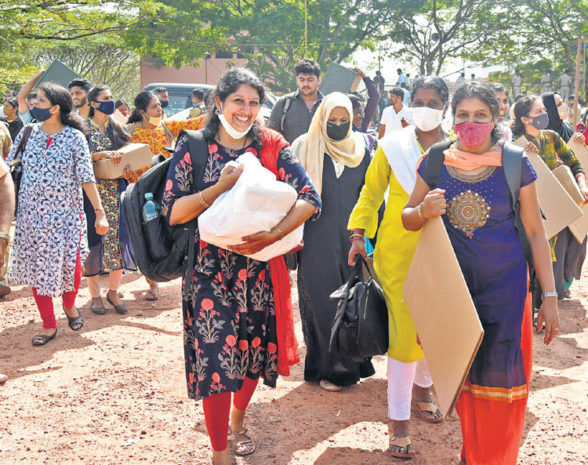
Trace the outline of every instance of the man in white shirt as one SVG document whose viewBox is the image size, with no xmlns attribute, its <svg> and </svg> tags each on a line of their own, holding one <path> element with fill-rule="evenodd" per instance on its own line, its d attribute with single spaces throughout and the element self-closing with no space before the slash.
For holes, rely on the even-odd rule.
<svg viewBox="0 0 588 465">
<path fill-rule="evenodd" d="M 522 84 L 522 77 L 520 73 L 520 70 L 518 68 L 515 70 L 515 74 L 512 79 L 512 84 L 513 98 L 521 94 Z"/>
<path fill-rule="evenodd" d="M 395 87 L 389 91 L 389 100 L 391 104 L 383 110 L 380 125 L 379 138 L 381 138 L 412 123 L 412 118 L 409 108 L 403 104 L 404 93 L 402 88 Z"/>
</svg>

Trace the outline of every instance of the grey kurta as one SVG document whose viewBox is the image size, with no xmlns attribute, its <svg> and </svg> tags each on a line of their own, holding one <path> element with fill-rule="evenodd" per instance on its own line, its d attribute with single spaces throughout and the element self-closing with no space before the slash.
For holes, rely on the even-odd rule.
<svg viewBox="0 0 588 465">
<path fill-rule="evenodd" d="M 22 158 L 23 174 L 19 191 L 15 235 L 9 268 L 8 279 L 11 283 L 35 287 L 39 295 L 55 297 L 74 290 L 74 274 L 77 254 L 80 250 L 82 264 L 88 252 L 85 215 L 83 209 L 82 184 L 95 181 L 87 140 L 81 132 L 68 126 L 60 132 L 51 136 L 42 131 L 40 124 L 35 124 L 29 138 Z M 21 130 L 6 161 L 11 161 L 22 136 Z"/>
<path fill-rule="evenodd" d="M 353 385 L 362 377 L 370 376 L 375 372 L 369 360 L 361 364 L 335 355 L 329 352 L 329 341 L 332 322 L 336 312 L 337 302 L 329 299 L 329 295 L 347 281 L 353 269 L 347 264 L 350 245 L 347 227 L 349 217 L 358 199 L 371 158 L 367 152 L 363 160 L 355 169 L 346 167 L 340 177 L 336 177 L 334 165 L 330 157 L 325 154 L 321 197 L 322 201 L 322 209 L 320 218 L 313 222 L 306 222 L 304 232 L 304 247 L 299 255 L 298 282 L 299 301 L 304 337 L 307 348 L 305 363 L 304 378 L 308 381 L 318 381 L 325 379 L 339 386 Z"/>
</svg>

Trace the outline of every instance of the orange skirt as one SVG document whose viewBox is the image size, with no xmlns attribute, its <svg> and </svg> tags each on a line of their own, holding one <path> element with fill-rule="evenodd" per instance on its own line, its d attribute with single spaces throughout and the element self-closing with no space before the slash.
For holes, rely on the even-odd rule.
<svg viewBox="0 0 588 465">
<path fill-rule="evenodd" d="M 490 400 L 474 397 L 470 391 L 463 390 L 456 404 L 456 410 L 460 418 L 463 441 L 461 457 L 467 465 L 516 465 L 521 440 L 525 422 L 525 415 L 528 396 L 530 379 L 533 361 L 532 356 L 532 338 L 533 334 L 532 319 L 532 300 L 529 293 L 526 300 L 521 332 L 521 346 L 526 382 L 527 394 L 524 398 L 510 402 L 498 400 Z"/>
</svg>

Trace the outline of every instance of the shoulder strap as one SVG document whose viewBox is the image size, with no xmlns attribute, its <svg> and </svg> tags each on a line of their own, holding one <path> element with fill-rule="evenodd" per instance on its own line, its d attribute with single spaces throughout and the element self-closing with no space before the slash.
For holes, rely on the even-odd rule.
<svg viewBox="0 0 588 465">
<path fill-rule="evenodd" d="M 188 143 L 190 156 L 192 165 L 192 193 L 195 193 L 201 189 L 204 170 L 208 159 L 208 146 L 206 139 L 202 130 L 197 131 L 191 130 L 182 130 L 178 136 L 178 140 L 185 134 Z M 188 256 L 187 260 L 188 267 L 194 263 L 195 255 L 195 246 L 193 238 L 195 237 L 197 219 L 194 219 L 188 223 Z M 187 294 L 190 292 L 191 284 L 189 273 L 185 276 L 184 285 L 184 293 Z"/>
<path fill-rule="evenodd" d="M 126 126 L 122 126 L 125 131 L 126 132 L 130 135 L 132 136 L 134 132 L 135 126 L 134 122 L 129 124 L 129 128 L 128 130 Z"/>
<path fill-rule="evenodd" d="M 23 155 L 26 148 L 27 143 L 33 128 L 33 124 L 29 124 L 24 128 L 22 137 L 18 146 L 15 152 L 13 159 L 11 163 L 13 165 L 20 163 Z"/>
<path fill-rule="evenodd" d="M 437 189 L 444 161 L 444 151 L 448 149 L 455 141 L 442 141 L 431 146 L 425 160 L 426 164 L 425 169 L 426 177 L 427 177 L 426 181 L 431 190 Z"/>
<path fill-rule="evenodd" d="M 524 256 L 529 264 L 532 264 L 532 251 L 522 221 L 520 214 L 520 202 L 519 197 L 522 180 L 522 169 L 524 153 L 523 148 L 510 143 L 505 143 L 502 153 L 502 159 L 503 167 L 511 201 L 513 211 L 515 215 L 515 228 L 523 249 Z"/>
<path fill-rule="evenodd" d="M 284 128 L 284 124 L 286 115 L 290 108 L 295 98 L 295 96 L 291 95 L 287 95 L 286 98 L 280 124 L 280 130 L 283 134 Z"/>
<path fill-rule="evenodd" d="M 163 120 L 162 125 L 166 133 L 166 135 L 167 141 L 169 146 L 172 146 L 172 143 L 176 141 L 176 139 L 173 135 L 173 134 L 169 129 Z M 170 140 L 171 138 L 171 142 Z"/>
</svg>

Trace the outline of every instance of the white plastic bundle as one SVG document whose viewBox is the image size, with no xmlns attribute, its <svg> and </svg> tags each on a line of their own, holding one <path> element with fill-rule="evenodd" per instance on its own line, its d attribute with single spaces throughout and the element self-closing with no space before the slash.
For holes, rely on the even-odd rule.
<svg viewBox="0 0 588 465">
<path fill-rule="evenodd" d="M 220 195 L 209 208 L 198 217 L 199 237 L 204 241 L 223 248 L 243 243 L 242 238 L 262 231 L 269 231 L 285 217 L 297 200 L 297 192 L 288 184 L 278 181 L 273 173 L 262 166 L 258 159 L 252 153 L 244 153 L 234 162 L 228 162 L 227 166 L 244 166 L 243 172 L 233 187 L 228 191 Z M 256 260 L 265 261 L 288 252 L 299 245 L 303 236 L 303 225 L 281 239 L 256 253 L 248 256 Z"/>
</svg>

